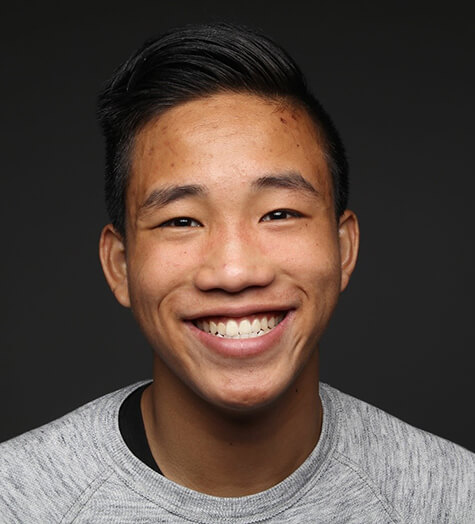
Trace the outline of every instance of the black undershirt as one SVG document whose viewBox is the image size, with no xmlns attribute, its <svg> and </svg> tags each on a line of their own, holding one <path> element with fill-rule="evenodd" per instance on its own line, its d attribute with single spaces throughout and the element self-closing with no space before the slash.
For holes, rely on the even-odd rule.
<svg viewBox="0 0 475 524">
<path fill-rule="evenodd" d="M 145 384 L 134 391 L 125 399 L 120 408 L 119 413 L 119 427 L 121 435 L 131 452 L 140 460 L 156 472 L 163 474 L 156 463 L 151 452 L 146 436 L 141 409 L 141 398 L 143 392 L 149 384 Z"/>
</svg>

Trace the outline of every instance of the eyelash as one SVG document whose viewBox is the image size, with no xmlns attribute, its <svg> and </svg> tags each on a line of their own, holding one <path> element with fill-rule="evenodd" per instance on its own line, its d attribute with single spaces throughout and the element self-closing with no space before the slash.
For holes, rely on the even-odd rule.
<svg viewBox="0 0 475 524">
<path fill-rule="evenodd" d="M 158 226 L 161 227 L 201 227 L 202 225 L 197 221 L 191 218 L 187 217 L 177 217 L 163 223 Z M 197 225 L 191 225 L 190 222 L 195 224 Z"/>
<path fill-rule="evenodd" d="M 198 221 L 193 219 L 189 217 L 176 217 L 160 224 L 159 227 L 203 227 Z M 273 220 L 267 217 L 274 215 L 274 220 L 281 220 L 288 218 L 299 218 L 303 216 L 303 215 L 295 211 L 284 209 L 278 209 L 268 213 L 261 218 L 260 222 L 269 222 Z"/>
<path fill-rule="evenodd" d="M 266 219 L 266 217 L 268 217 L 272 215 L 277 215 L 279 216 L 274 216 L 274 220 L 282 220 L 285 218 L 300 218 L 303 216 L 301 213 L 294 211 L 286 209 L 277 209 L 275 210 L 270 212 L 265 215 L 264 216 L 264 217 L 260 220 L 264 222 L 273 221 L 270 219 Z M 281 216 L 283 215 L 287 215 L 287 217 Z"/>
</svg>

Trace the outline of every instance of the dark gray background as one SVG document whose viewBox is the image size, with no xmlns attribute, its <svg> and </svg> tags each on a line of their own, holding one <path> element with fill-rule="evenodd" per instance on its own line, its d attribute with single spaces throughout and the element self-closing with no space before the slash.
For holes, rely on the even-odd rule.
<svg viewBox="0 0 475 524">
<path fill-rule="evenodd" d="M 70 2 L 10 8 L 2 13 L 1 152 L 2 295 L 0 377 L 2 405 L 0 441 L 46 422 L 98 396 L 150 375 L 151 353 L 128 312 L 117 305 L 102 276 L 97 254 L 99 232 L 106 219 L 102 202 L 103 143 L 94 116 L 95 96 L 102 82 L 125 57 L 148 36 L 182 23 L 221 20 L 239 22 L 263 29 L 291 52 L 305 71 L 314 90 L 334 118 L 347 146 L 352 176 L 351 206 L 359 215 L 362 232 L 360 259 L 350 287 L 344 294 L 322 347 L 322 379 L 341 389 L 370 402 L 411 423 L 475 450 L 473 403 L 474 349 L 474 250 L 473 227 L 474 152 L 474 44 L 471 2 L 451 2 L 439 9 L 433 2 L 404 4 L 393 2 L 313 2 L 310 8 L 296 2 L 249 2 L 232 6 L 219 2 L 122 2 L 89 4 Z"/>
</svg>

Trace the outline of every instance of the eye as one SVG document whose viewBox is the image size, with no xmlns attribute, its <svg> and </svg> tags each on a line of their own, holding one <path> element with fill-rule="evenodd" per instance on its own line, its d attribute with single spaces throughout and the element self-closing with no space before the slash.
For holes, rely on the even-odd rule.
<svg viewBox="0 0 475 524">
<path fill-rule="evenodd" d="M 283 209 L 279 209 L 268 213 L 262 217 L 261 221 L 268 221 L 283 220 L 291 218 L 298 218 L 303 216 L 299 212 Z"/>
<path fill-rule="evenodd" d="M 159 227 L 201 227 L 202 225 L 197 221 L 191 218 L 187 217 L 176 217 L 160 224 Z"/>
</svg>

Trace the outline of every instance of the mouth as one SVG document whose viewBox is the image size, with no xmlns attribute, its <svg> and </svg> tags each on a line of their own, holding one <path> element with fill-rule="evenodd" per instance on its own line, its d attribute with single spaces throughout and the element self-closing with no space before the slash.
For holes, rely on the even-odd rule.
<svg viewBox="0 0 475 524">
<path fill-rule="evenodd" d="M 193 323 L 197 328 L 205 333 L 221 338 L 232 339 L 243 339 L 256 338 L 265 335 L 274 329 L 285 317 L 288 312 L 275 312 L 261 313 L 238 318 L 228 317 L 205 317 L 194 320 Z"/>
</svg>

